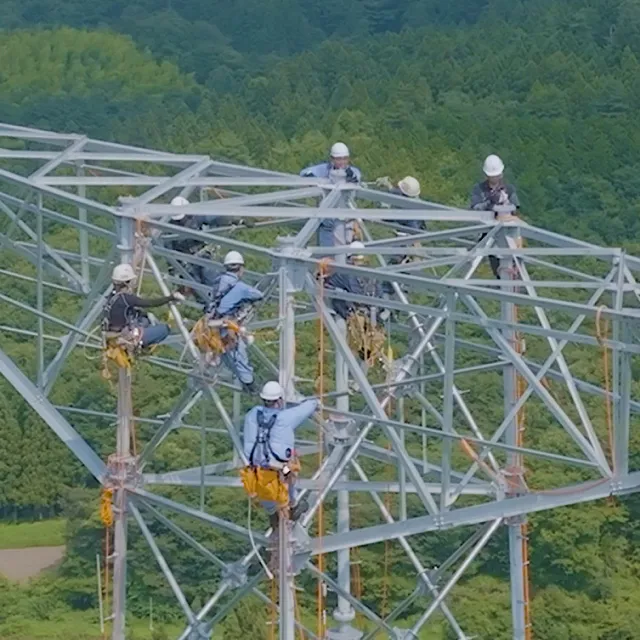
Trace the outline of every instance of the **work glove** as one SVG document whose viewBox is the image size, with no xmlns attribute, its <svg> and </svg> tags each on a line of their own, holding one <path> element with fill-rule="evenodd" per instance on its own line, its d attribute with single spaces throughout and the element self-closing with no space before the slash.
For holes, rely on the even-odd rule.
<svg viewBox="0 0 640 640">
<path fill-rule="evenodd" d="M 389 177 L 387 176 L 386 176 L 378 178 L 375 182 L 375 185 L 382 188 L 391 189 L 393 186 L 391 181 Z"/>
<path fill-rule="evenodd" d="M 499 205 L 500 203 L 501 192 L 499 191 L 493 191 L 489 193 L 488 198 L 489 203 L 493 206 Z"/>
<path fill-rule="evenodd" d="M 345 173 L 346 177 L 346 181 L 350 183 L 357 183 L 358 179 L 352 167 L 351 168 L 350 166 L 346 168 Z"/>
<path fill-rule="evenodd" d="M 185 301 L 185 296 L 181 293 L 177 291 L 171 294 L 172 299 L 176 302 L 180 303 Z"/>
<path fill-rule="evenodd" d="M 391 311 L 389 309 L 385 308 L 378 314 L 379 320 L 386 323 L 389 319 L 391 315 Z"/>
<path fill-rule="evenodd" d="M 509 204 L 509 197 L 506 191 L 502 189 L 499 193 L 499 199 L 498 204 L 500 205 L 504 205 Z"/>
</svg>

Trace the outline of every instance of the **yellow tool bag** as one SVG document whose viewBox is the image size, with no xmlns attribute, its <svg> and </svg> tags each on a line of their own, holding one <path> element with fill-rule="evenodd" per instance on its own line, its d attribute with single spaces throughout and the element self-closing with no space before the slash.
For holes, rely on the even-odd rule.
<svg viewBox="0 0 640 640">
<path fill-rule="evenodd" d="M 275 469 L 269 469 L 248 466 L 240 470 L 240 474 L 243 486 L 250 498 L 262 501 L 274 502 L 280 507 L 284 507 L 288 505 L 289 501 L 289 493 L 287 485 L 283 479 L 280 471 Z"/>
<path fill-rule="evenodd" d="M 371 322 L 369 314 L 361 311 L 357 311 L 350 314 L 347 321 L 347 335 L 350 348 L 353 352 L 357 353 L 363 361 L 372 367 L 383 355 L 383 349 L 386 339 L 384 332 L 381 327 Z"/>
<path fill-rule="evenodd" d="M 235 348 L 237 341 L 240 328 L 238 324 L 230 320 L 224 320 L 217 326 L 210 326 L 209 318 L 204 316 L 198 320 L 193 329 L 193 338 L 196 345 L 201 351 L 220 355 Z M 226 328 L 225 334 L 221 336 L 220 327 Z"/>
<path fill-rule="evenodd" d="M 115 363 L 117 367 L 130 369 L 132 367 L 135 355 L 140 351 L 143 333 L 141 328 L 137 327 L 128 327 L 119 332 L 112 332 L 106 331 L 103 335 L 103 359 L 104 363 L 103 376 L 108 379 L 107 364 L 109 360 Z"/>
</svg>

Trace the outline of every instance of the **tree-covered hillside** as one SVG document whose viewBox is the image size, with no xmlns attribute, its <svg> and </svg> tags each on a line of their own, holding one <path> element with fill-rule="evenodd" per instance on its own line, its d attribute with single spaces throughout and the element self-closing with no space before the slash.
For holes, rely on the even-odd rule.
<svg viewBox="0 0 640 640">
<path fill-rule="evenodd" d="M 290 172 L 323 157 L 332 141 L 347 141 L 367 180 L 413 174 L 422 181 L 424 198 L 464 206 L 485 154 L 496 151 L 507 161 L 509 177 L 519 186 L 524 216 L 541 226 L 602 243 L 640 249 L 640 2 L 636 0 L 358 0 L 348 3 L 326 0 L 151 1 L 10 0 L 3 2 L 0 37 L 0 120 L 178 151 L 201 153 Z M 592 505 L 535 516 L 532 522 L 532 577 L 535 637 L 542 640 L 634 640 L 640 627 L 640 563 L 637 550 L 640 502 L 635 497 L 620 503 Z M 20 600 L 17 589 L 0 584 L 0 638 L 31 638 L 16 620 L 50 620 L 95 607 L 94 564 L 102 533 L 97 514 L 97 490 L 47 428 L 0 381 L 0 515 L 9 520 L 63 514 L 69 519 L 69 556 L 58 573 L 31 585 Z M 499 538 L 452 596 L 452 606 L 464 627 L 484 631 L 483 640 L 509 638 L 506 540 Z M 55 390 L 52 401 L 81 408 L 112 410 L 114 400 L 96 365 L 78 352 Z M 175 619 L 172 595 L 134 534 L 132 568 L 132 611 L 143 616 L 152 593 L 159 618 Z M 142 416 L 160 415 L 180 391 L 181 378 L 143 366 L 136 374 L 135 410 Z M 194 555 L 166 533 L 159 538 L 170 559 L 179 551 L 184 561 L 177 571 L 190 601 L 203 602 L 218 576 L 204 575 Z M 198 464 L 197 436 L 184 432 L 169 440 L 157 464 Z M 378 569 L 381 547 L 362 550 L 365 601 L 379 605 L 384 589 Z M 461 532 L 419 538 L 420 553 L 434 565 L 460 540 Z M 389 560 L 398 570 L 387 595 L 391 608 L 416 586 L 400 552 Z M 113 427 L 82 418 L 74 422 L 105 457 L 113 448 Z M 23 363 L 34 359 L 31 339 L 0 333 L 0 346 Z M 239 519 L 246 518 L 246 504 L 233 504 L 230 493 L 218 489 L 207 497 L 209 507 Z M 234 555 L 233 543 L 219 534 L 201 531 L 222 554 Z M 15 325 L 28 320 L 12 309 L 0 308 L 0 323 Z M 0 290 L 11 285 L 15 297 L 28 296 L 29 289 L 0 275 Z M 267 614 L 252 602 L 231 623 Z M 436 620 L 429 637 L 449 639 L 442 620 Z M 500 403 L 499 375 L 485 397 Z M 595 363 L 583 361 L 579 366 L 595 378 L 600 374 Z M 533 438 L 545 438 L 544 425 L 533 418 Z M 2 250 L 0 268 L 16 260 Z M 313 339 L 303 367 L 312 368 Z M 209 457 L 219 454 L 215 441 L 209 442 Z M 363 507 L 362 523 L 372 517 Z M 152 431 L 141 427 L 141 440 Z"/>
</svg>

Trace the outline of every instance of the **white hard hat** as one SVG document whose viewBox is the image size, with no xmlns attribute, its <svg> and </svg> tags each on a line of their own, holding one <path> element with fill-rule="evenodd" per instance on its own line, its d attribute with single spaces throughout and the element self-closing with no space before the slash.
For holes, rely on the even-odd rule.
<svg viewBox="0 0 640 640">
<path fill-rule="evenodd" d="M 232 250 L 227 253 L 224 258 L 224 266 L 233 265 L 243 265 L 245 264 L 243 256 L 237 251 Z"/>
<path fill-rule="evenodd" d="M 118 283 L 125 283 L 135 279 L 136 277 L 133 267 L 130 264 L 125 263 L 117 265 L 113 270 L 112 275 L 112 281 Z"/>
<path fill-rule="evenodd" d="M 343 142 L 337 142 L 331 146 L 330 155 L 333 158 L 346 158 L 350 156 L 349 148 Z"/>
<path fill-rule="evenodd" d="M 185 206 L 189 205 L 189 201 L 185 198 L 181 196 L 177 196 L 172 199 L 170 204 L 173 206 Z M 177 221 L 183 219 L 186 215 L 183 213 L 177 213 L 173 215 L 172 214 L 171 219 Z"/>
<path fill-rule="evenodd" d="M 485 160 L 483 167 L 483 171 L 487 177 L 496 177 L 501 175 L 504 171 L 504 164 L 502 160 L 496 155 L 492 155 L 487 156 Z"/>
<path fill-rule="evenodd" d="M 412 198 L 417 198 L 420 194 L 421 189 L 419 181 L 415 178 L 411 176 L 407 176 L 400 181 L 399 180 L 398 186 L 402 193 L 406 196 Z"/>
<path fill-rule="evenodd" d="M 284 394 L 281 385 L 276 381 L 268 381 L 263 387 L 260 393 L 260 397 L 264 400 L 269 401 L 274 401 L 282 398 Z"/>
</svg>

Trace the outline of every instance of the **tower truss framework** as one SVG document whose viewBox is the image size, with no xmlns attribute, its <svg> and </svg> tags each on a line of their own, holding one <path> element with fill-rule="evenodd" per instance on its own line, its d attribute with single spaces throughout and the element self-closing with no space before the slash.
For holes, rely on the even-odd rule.
<svg viewBox="0 0 640 640">
<path fill-rule="evenodd" d="M 601 247 L 537 228 L 513 216 L 463 210 L 372 189 L 216 161 L 201 155 L 181 155 L 0 123 L 0 217 L 2 332 L 32 344 L 35 364 L 0 351 L 1 374 L 64 443 L 98 483 L 115 491 L 112 639 L 126 638 L 127 529 L 137 525 L 184 613 L 185 628 L 178 640 L 206 638 L 244 596 L 252 595 L 276 610 L 280 639 L 293 640 L 298 626 L 309 639 L 320 636 L 296 615 L 294 576 L 310 576 L 329 587 L 332 620 L 319 635 L 341 640 L 367 637 L 418 638 L 438 611 L 458 638 L 484 637 L 482 629 L 463 629 L 449 603 L 451 591 L 492 538 L 507 530 L 514 639 L 531 637 L 526 547 L 528 514 L 638 491 L 640 472 L 629 468 L 630 431 L 640 409 L 631 372 L 639 353 L 640 260 L 616 248 Z M 69 357 L 80 348 L 98 354 L 102 346 L 98 327 L 114 263 L 125 261 L 138 265 L 144 285 L 166 293 L 190 277 L 188 265 L 207 265 L 205 258 L 173 252 L 162 243 L 170 233 L 197 240 L 223 251 L 235 249 L 248 256 L 251 279 L 266 293 L 265 302 L 249 322 L 254 331 L 274 336 L 272 345 L 258 338 L 249 351 L 263 380 L 278 378 L 291 401 L 317 393 L 318 343 L 325 342 L 326 360 L 322 415 L 300 431 L 297 448 L 307 470 L 298 485 L 311 505 L 301 521 L 281 540 L 277 603 L 264 588 L 265 568 L 258 561 L 268 533 L 206 508 L 206 497 L 225 487 L 245 501 L 237 471 L 246 463 L 241 444 L 241 422 L 247 400 L 232 377 L 206 365 L 189 332 L 197 305 L 170 306 L 174 335 L 144 361 L 181 378 L 181 389 L 166 415 L 134 417 L 130 395 L 137 373 L 118 371 L 117 407 L 112 413 L 52 404 L 51 395 L 69 372 Z M 355 549 L 383 543 L 401 551 L 416 580 L 415 591 L 390 611 L 351 589 Z M 364 367 L 349 341 L 345 323 L 331 311 L 333 299 L 390 310 L 392 319 L 383 323 L 388 343 L 382 367 Z M 160 526 L 197 551 L 220 581 L 199 611 L 192 608 L 154 532 Z M 344 244 L 330 249 L 313 246 L 318 225 L 330 218 L 340 234 L 355 220 L 365 243 L 366 266 L 348 264 Z M 201 433 L 201 464 L 191 468 L 155 466 L 157 454 L 183 428 Z M 116 452 L 105 461 L 88 445 L 73 421 L 88 418 L 117 425 Z M 246 553 L 233 559 L 193 537 L 175 518 L 191 519 L 235 538 Z M 318 275 L 332 255 L 331 271 L 384 285 L 385 295 L 362 296 L 324 287 Z M 226 217 L 231 222 L 203 232 L 170 225 L 174 195 L 192 198 L 185 215 Z M 422 554 L 424 540 L 456 527 L 465 529 L 459 545 L 434 568 Z M 134 424 L 145 423 L 150 434 L 139 450 L 131 450 Z M 485 262 L 490 254 L 499 257 L 499 279 L 492 278 Z M 206 438 L 215 433 L 217 457 L 207 461 Z M 329 523 L 323 536 L 316 535 L 321 508 Z M 183 501 L 168 496 L 166 487 L 182 487 Z M 425 222 L 420 232 L 402 224 L 406 219 Z M 314 559 L 322 554 L 333 561 L 319 568 Z M 400 629 L 398 619 L 408 610 L 414 612 Z"/>
</svg>

